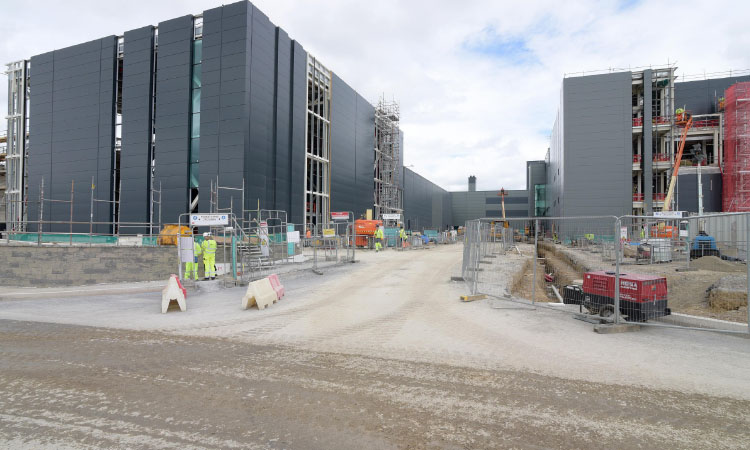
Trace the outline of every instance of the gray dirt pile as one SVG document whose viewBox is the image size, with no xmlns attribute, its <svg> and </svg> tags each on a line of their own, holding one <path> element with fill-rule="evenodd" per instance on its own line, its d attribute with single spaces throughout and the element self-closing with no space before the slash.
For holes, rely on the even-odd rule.
<svg viewBox="0 0 750 450">
<path fill-rule="evenodd" d="M 693 268 L 718 272 L 737 273 L 745 272 L 746 268 L 744 264 L 735 263 L 723 260 L 716 256 L 704 256 L 691 261 L 690 266 Z"/>
</svg>

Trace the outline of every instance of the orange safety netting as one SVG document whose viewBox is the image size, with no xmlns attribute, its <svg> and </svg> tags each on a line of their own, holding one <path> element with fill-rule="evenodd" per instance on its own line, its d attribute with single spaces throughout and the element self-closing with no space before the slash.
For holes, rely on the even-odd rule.
<svg viewBox="0 0 750 450">
<path fill-rule="evenodd" d="M 742 82 L 733 85 L 725 91 L 724 135 L 724 162 L 722 196 L 723 200 L 722 210 L 726 212 L 750 211 L 750 82 Z"/>
</svg>

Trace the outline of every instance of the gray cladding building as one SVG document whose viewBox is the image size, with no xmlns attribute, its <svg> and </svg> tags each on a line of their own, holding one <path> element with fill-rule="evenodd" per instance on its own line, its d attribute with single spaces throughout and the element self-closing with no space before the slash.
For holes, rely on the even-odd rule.
<svg viewBox="0 0 750 450">
<path fill-rule="evenodd" d="M 559 107 L 551 136 L 547 159 L 543 168 L 537 167 L 538 162 L 529 162 L 529 207 L 535 203 L 535 216 L 649 215 L 664 208 L 670 179 L 679 145 L 685 127 L 676 111 L 683 108 L 693 117 L 692 125 L 686 133 L 686 144 L 671 209 L 698 212 L 697 153 L 703 152 L 705 158 L 702 166 L 703 212 L 721 211 L 722 176 L 721 169 L 724 160 L 722 103 L 725 90 L 733 84 L 750 80 L 749 75 L 690 81 L 677 81 L 674 67 L 567 77 L 563 80 Z M 539 180 L 546 178 L 546 185 Z"/>
<path fill-rule="evenodd" d="M 148 26 L 42 54 L 12 65 L 10 91 L 26 93 L 13 98 L 9 119 L 9 136 L 27 136 L 27 140 L 14 140 L 14 149 L 24 156 L 15 172 L 21 187 L 11 193 L 9 223 L 39 220 L 69 222 L 71 206 L 46 200 L 74 198 L 72 213 L 76 231 L 87 231 L 91 212 L 96 232 L 113 232 L 113 224 L 120 223 L 120 233 L 140 232 L 139 224 L 155 223 L 159 212 L 163 223 L 175 223 L 181 214 L 232 209 L 262 209 L 287 211 L 290 224 L 326 224 L 331 211 L 351 211 L 358 218 L 370 210 L 379 213 L 400 212 L 412 228 L 443 228 L 452 223 L 448 193 L 409 169 L 403 168 L 403 135 L 399 128 L 397 107 L 375 106 L 317 60 L 250 2 L 242 1 Z M 62 228 L 47 222 L 45 231 Z"/>
</svg>

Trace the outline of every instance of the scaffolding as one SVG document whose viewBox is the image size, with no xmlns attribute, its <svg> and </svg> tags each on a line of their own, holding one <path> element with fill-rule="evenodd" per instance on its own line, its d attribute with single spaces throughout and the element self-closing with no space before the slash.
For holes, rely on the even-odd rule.
<svg viewBox="0 0 750 450">
<path fill-rule="evenodd" d="M 725 97 L 724 133 L 725 139 L 724 151 L 723 192 L 723 202 L 722 209 L 726 212 L 745 212 L 750 211 L 750 82 L 735 83 L 726 90 Z"/>
<path fill-rule="evenodd" d="M 681 135 L 676 132 L 674 92 L 676 66 L 651 68 L 649 78 L 644 71 L 631 72 L 632 96 L 632 206 L 634 214 L 645 214 L 664 209 L 672 209 L 670 205 L 665 205 L 666 194 L 674 162 L 676 144 L 675 137 Z M 650 84 L 645 83 L 650 77 Z"/>
<path fill-rule="evenodd" d="M 23 60 L 7 64 L 8 88 L 6 163 L 7 178 L 6 179 L 7 187 L 5 195 L 6 212 L 5 222 L 8 230 L 17 231 L 22 231 L 25 224 L 25 214 L 24 203 L 25 199 L 26 159 L 27 152 L 28 124 L 27 110 L 28 100 L 28 76 L 29 62 Z"/>
<path fill-rule="evenodd" d="M 401 133 L 399 124 L 400 118 L 399 104 L 395 101 L 387 102 L 383 95 L 379 101 L 375 113 L 375 150 L 374 173 L 374 201 L 375 217 L 379 219 L 385 214 L 403 214 L 401 179 Z"/>
</svg>

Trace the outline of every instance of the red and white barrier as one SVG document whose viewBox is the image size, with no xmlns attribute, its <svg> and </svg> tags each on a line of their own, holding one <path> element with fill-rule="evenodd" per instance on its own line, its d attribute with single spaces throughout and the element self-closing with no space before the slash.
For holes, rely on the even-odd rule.
<svg viewBox="0 0 750 450">
<path fill-rule="evenodd" d="M 242 300 L 242 308 L 247 309 L 257 304 L 258 309 L 263 309 L 277 301 L 277 294 L 268 278 L 264 278 L 259 280 L 251 282 L 248 286 L 247 291 Z"/>
<path fill-rule="evenodd" d="M 279 279 L 277 274 L 271 274 L 268 278 L 275 292 L 279 301 L 285 294 L 285 290 Z"/>
<path fill-rule="evenodd" d="M 177 275 L 172 274 L 169 279 L 166 287 L 162 291 L 162 314 L 166 313 L 172 301 L 176 301 L 181 311 L 185 312 L 187 308 L 186 303 L 186 290 L 182 285 Z"/>
</svg>

